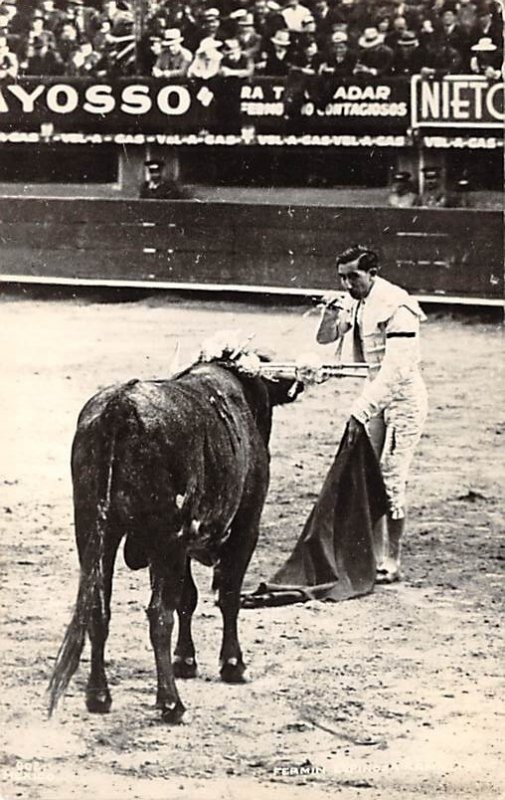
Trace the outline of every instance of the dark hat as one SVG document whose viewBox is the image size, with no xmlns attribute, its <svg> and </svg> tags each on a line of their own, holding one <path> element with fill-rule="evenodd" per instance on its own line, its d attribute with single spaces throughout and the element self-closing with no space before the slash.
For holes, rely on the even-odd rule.
<svg viewBox="0 0 505 800">
<path fill-rule="evenodd" d="M 145 162 L 145 167 L 150 170 L 153 171 L 161 170 L 162 169 L 164 165 L 164 161 L 160 160 L 149 160 Z"/>
<path fill-rule="evenodd" d="M 415 47 L 419 45 L 419 41 L 414 31 L 408 30 L 403 31 L 398 39 L 398 44 L 403 47 Z"/>
<path fill-rule="evenodd" d="M 393 181 L 400 182 L 405 182 L 410 181 L 411 177 L 411 173 L 407 171 L 398 171 L 394 173 L 392 177 Z"/>
<path fill-rule="evenodd" d="M 467 179 L 461 179 L 457 181 L 457 189 L 460 191 L 468 191 L 470 188 L 470 181 Z"/>
<path fill-rule="evenodd" d="M 440 178 L 440 169 L 433 167 L 423 167 L 422 171 L 426 180 L 434 180 Z"/>
<path fill-rule="evenodd" d="M 46 43 L 44 39 L 40 38 L 35 38 L 33 41 L 33 46 L 34 50 L 39 50 L 43 49 L 46 45 Z"/>
</svg>

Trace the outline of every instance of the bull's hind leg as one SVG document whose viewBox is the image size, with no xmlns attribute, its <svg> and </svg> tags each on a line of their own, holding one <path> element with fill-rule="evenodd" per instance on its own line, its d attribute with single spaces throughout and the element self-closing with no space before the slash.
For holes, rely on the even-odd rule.
<svg viewBox="0 0 505 800">
<path fill-rule="evenodd" d="M 167 568 L 166 564 L 156 566 L 151 562 L 151 582 L 152 594 L 147 613 L 149 620 L 151 642 L 154 650 L 157 672 L 157 697 L 156 704 L 161 710 L 161 717 L 164 722 L 176 724 L 181 721 L 185 708 L 181 701 L 176 687 L 171 659 L 171 639 L 174 622 L 174 610 L 178 607 L 181 593 L 184 573 L 183 563 L 179 570 Z"/>
<path fill-rule="evenodd" d="M 189 558 L 187 560 L 181 599 L 178 609 L 178 617 L 179 623 L 178 638 L 173 660 L 173 668 L 175 677 L 188 679 L 196 676 L 197 670 L 197 665 L 195 657 L 195 649 L 192 637 L 191 624 L 193 614 L 197 605 L 198 596 L 196 587 L 191 572 L 191 562 Z"/>
<path fill-rule="evenodd" d="M 112 700 L 107 681 L 104 663 L 104 651 L 109 632 L 110 614 L 110 605 L 114 564 L 119 543 L 119 539 L 107 543 L 98 568 L 99 572 L 97 584 L 94 591 L 91 621 L 88 627 L 88 633 L 91 645 L 91 668 L 86 690 L 86 706 L 91 713 L 108 713 L 112 704 Z"/>
<path fill-rule="evenodd" d="M 250 510 L 239 514 L 234 520 L 230 537 L 220 555 L 220 560 L 214 574 L 214 587 L 218 592 L 218 603 L 223 619 L 223 635 L 220 656 L 220 674 L 223 681 L 230 683 L 241 683 L 245 681 L 244 677 L 245 667 L 238 638 L 238 616 L 240 605 L 240 593 L 244 576 L 258 539 L 259 521 L 259 513 Z"/>
</svg>

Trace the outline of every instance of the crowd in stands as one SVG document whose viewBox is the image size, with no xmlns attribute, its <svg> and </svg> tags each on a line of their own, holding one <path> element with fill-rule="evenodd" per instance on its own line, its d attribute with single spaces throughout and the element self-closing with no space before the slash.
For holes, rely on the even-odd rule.
<svg viewBox="0 0 505 800">
<path fill-rule="evenodd" d="M 497 0 L 294 0 L 187 0 L 96 0 L 2 0 L 0 7 L 0 80 L 25 75 L 114 77 L 139 75 L 174 79 L 185 77 L 208 79 L 220 75 L 230 77 L 312 75 L 383 77 L 421 74 L 425 77 L 476 72 L 496 81 L 501 75 L 503 48 L 501 8 Z"/>
</svg>

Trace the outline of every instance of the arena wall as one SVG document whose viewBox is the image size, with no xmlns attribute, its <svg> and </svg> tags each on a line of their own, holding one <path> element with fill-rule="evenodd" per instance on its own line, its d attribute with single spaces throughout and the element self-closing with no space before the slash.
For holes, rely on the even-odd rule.
<svg viewBox="0 0 505 800">
<path fill-rule="evenodd" d="M 353 239 L 369 243 L 379 251 L 386 277 L 429 299 L 470 301 L 475 298 L 499 305 L 503 296 L 503 248 L 501 212 L 479 210 L 366 208 L 278 206 L 182 201 L 8 198 L 0 200 L 0 235 L 2 242 L 1 282 L 67 283 L 103 285 L 141 285 L 165 288 L 199 288 L 305 294 L 318 293 L 335 285 L 334 255 Z"/>
</svg>

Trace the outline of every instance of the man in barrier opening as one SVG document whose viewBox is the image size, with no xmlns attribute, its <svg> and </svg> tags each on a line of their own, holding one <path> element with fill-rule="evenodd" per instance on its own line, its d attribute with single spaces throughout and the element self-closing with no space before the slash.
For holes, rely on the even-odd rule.
<svg viewBox="0 0 505 800">
<path fill-rule="evenodd" d="M 403 289 L 377 276 L 379 268 L 377 253 L 361 245 L 354 245 L 339 255 L 336 264 L 339 276 L 348 294 L 344 299 L 340 293 L 330 293 L 323 298 L 323 309 L 316 340 L 323 345 L 338 340 L 337 355 L 351 354 L 352 361 L 369 363 L 370 378 L 351 408 L 348 430 L 351 440 L 365 426 L 380 463 L 389 505 L 385 530 L 383 525 L 377 526 L 375 546 L 377 565 L 377 582 L 390 583 L 400 580 L 400 546 L 405 524 L 405 491 L 409 468 L 426 419 L 427 409 L 427 393 L 419 368 L 419 324 L 425 317 L 417 302 Z"/>
<path fill-rule="evenodd" d="M 141 185 L 139 196 L 143 199 L 173 200 L 188 199 L 192 196 L 187 190 L 176 181 L 166 179 L 163 174 L 164 166 L 164 162 L 160 160 L 150 160 L 145 162 L 145 182 Z"/>
</svg>

